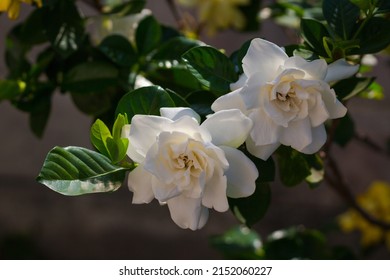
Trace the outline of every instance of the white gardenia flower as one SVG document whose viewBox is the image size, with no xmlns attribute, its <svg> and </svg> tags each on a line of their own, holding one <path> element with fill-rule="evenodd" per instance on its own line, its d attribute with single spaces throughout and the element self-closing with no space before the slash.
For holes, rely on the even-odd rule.
<svg viewBox="0 0 390 280">
<path fill-rule="evenodd" d="M 265 160 L 282 144 L 293 148 L 303 153 L 310 154 L 317 152 L 326 141 L 326 133 L 324 125 L 325 120 L 343 117 L 347 110 L 337 99 L 334 91 L 327 83 L 346 78 L 356 73 L 359 65 L 352 66 L 342 59 L 328 65 L 322 58 L 309 62 L 298 56 L 288 57 L 284 50 L 273 43 L 260 39 L 253 39 L 247 53 L 243 59 L 243 73 L 237 82 L 231 85 L 232 92 L 217 99 L 212 106 L 212 110 L 217 111 L 235 108 L 239 109 L 253 121 L 254 125 L 246 142 L 247 149 L 252 154 Z"/>
<path fill-rule="evenodd" d="M 131 125 L 126 125 L 122 131 L 123 136 L 128 138 L 130 143 L 127 153 L 132 160 L 139 164 L 128 176 L 129 189 L 133 192 L 133 203 L 148 203 L 155 198 L 161 203 L 168 205 L 173 221 L 182 228 L 199 229 L 204 226 L 208 218 L 208 208 L 213 208 L 217 211 L 222 212 L 229 210 L 227 196 L 234 198 L 246 197 L 253 194 L 258 173 L 256 166 L 240 151 L 236 148 L 243 144 L 252 126 L 252 121 L 236 109 L 221 111 L 209 116 L 200 126 L 200 116 L 189 108 L 161 108 L 161 116 L 141 115 L 136 115 L 132 118 Z"/>
</svg>

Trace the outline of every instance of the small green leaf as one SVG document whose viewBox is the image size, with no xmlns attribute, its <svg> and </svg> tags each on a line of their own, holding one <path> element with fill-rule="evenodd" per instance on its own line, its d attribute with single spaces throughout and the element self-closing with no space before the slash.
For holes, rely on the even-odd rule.
<svg viewBox="0 0 390 280">
<path fill-rule="evenodd" d="M 119 102 L 116 111 L 116 115 L 121 114 L 127 114 L 128 119 L 132 119 L 133 116 L 137 114 L 150 115 L 160 115 L 159 111 L 161 107 L 174 107 L 175 105 L 172 99 L 169 94 L 165 90 L 158 86 L 150 86 L 148 87 L 143 87 L 130 92 L 123 96 Z"/>
<path fill-rule="evenodd" d="M 131 67 L 137 60 L 137 55 L 133 47 L 129 41 L 124 37 L 120 35 L 112 35 L 107 37 L 102 41 L 98 47 L 99 50 L 103 53 L 114 63 L 120 66 L 125 67 Z"/>
<path fill-rule="evenodd" d="M 128 124 L 128 119 L 126 114 L 118 114 L 118 115 L 115 122 L 113 126 L 113 131 L 112 135 L 115 140 L 119 139 L 121 138 L 121 134 L 122 128 L 124 125 Z"/>
<path fill-rule="evenodd" d="M 325 26 L 320 22 L 316 20 L 312 19 L 307 19 L 303 18 L 301 21 L 301 29 L 302 35 L 306 43 L 310 46 L 312 50 L 315 50 L 317 54 L 321 56 L 326 57 L 328 56 L 323 44 L 323 38 L 325 37 L 329 37 L 330 35 Z"/>
<path fill-rule="evenodd" d="M 118 14 L 118 16 L 124 16 L 141 12 L 147 2 L 144 0 L 129 0 L 124 3 L 119 4 L 112 7 L 105 13 L 108 14 Z"/>
<path fill-rule="evenodd" d="M 45 185 L 51 189 L 64 195 L 73 196 L 91 193 L 106 192 L 116 191 L 121 185 L 125 177 L 127 169 L 113 165 L 108 158 L 96 152 L 91 151 L 87 149 L 78 147 L 69 147 L 63 148 L 59 147 L 55 147 L 47 155 L 40 173 L 37 178 L 37 181 Z"/>
<path fill-rule="evenodd" d="M 359 7 L 361 10 L 366 11 L 370 8 L 371 4 L 370 2 L 373 0 L 348 0 L 352 3 Z"/>
<path fill-rule="evenodd" d="M 228 259 L 262 259 L 264 253 L 262 249 L 262 242 L 260 236 L 254 231 L 247 228 L 243 226 L 238 226 L 227 231 L 223 235 L 212 236 L 210 239 L 211 245 L 221 252 L 224 257 Z"/>
<path fill-rule="evenodd" d="M 256 223 L 263 218 L 269 206 L 271 197 L 271 191 L 268 183 L 264 183 L 256 182 L 256 188 L 255 192 L 251 196 L 243 198 L 234 199 L 232 198 L 228 198 L 229 206 L 231 210 L 239 221 L 245 224 L 249 227 L 253 226 Z"/>
<path fill-rule="evenodd" d="M 304 155 L 293 149 L 286 146 L 282 146 L 278 149 L 277 154 L 278 164 L 280 173 L 280 177 L 283 184 L 289 187 L 295 186 L 306 179 L 311 174 L 310 167 L 305 159 Z"/>
<path fill-rule="evenodd" d="M 136 43 L 137 49 L 139 54 L 145 55 L 149 53 L 153 50 L 157 48 L 160 42 L 162 34 L 162 30 L 159 24 L 153 16 L 148 16 L 141 21 L 138 26 L 135 37 L 136 39 Z"/>
<path fill-rule="evenodd" d="M 384 97 L 383 87 L 379 84 L 376 82 L 372 82 L 369 87 L 365 90 L 359 93 L 358 96 L 362 98 L 376 100 L 382 100 Z"/>
<path fill-rule="evenodd" d="M 360 9 L 355 5 L 348 0 L 323 0 L 323 14 L 329 25 L 333 29 L 336 34 L 345 40 L 351 39 L 353 32 L 356 27 L 356 22 L 360 15 Z"/>
<path fill-rule="evenodd" d="M 63 90 L 80 93 L 98 91 L 102 91 L 103 88 L 106 88 L 117 84 L 118 78 L 119 70 L 110 64 L 101 62 L 93 61 L 80 64 L 76 66 L 66 73 L 63 81 L 62 88 Z"/>
<path fill-rule="evenodd" d="M 217 96 L 223 95 L 230 91 L 230 84 L 238 80 L 238 74 L 235 72 L 233 63 L 221 52 L 214 48 L 206 46 L 199 46 L 191 49 L 182 56 L 183 59 L 191 73 L 195 76 L 204 87 L 212 92 Z"/>
<path fill-rule="evenodd" d="M 0 101 L 5 100 L 13 99 L 15 97 L 19 96 L 23 91 L 26 86 L 24 82 L 20 81 L 12 80 L 0 80 Z"/>
<path fill-rule="evenodd" d="M 91 127 L 90 134 L 90 138 L 91 142 L 96 149 L 101 153 L 107 157 L 111 158 L 109 148 L 108 150 L 107 140 L 108 138 L 112 138 L 111 133 L 108 128 L 104 123 L 104 122 L 98 119 L 94 123 Z"/>
</svg>

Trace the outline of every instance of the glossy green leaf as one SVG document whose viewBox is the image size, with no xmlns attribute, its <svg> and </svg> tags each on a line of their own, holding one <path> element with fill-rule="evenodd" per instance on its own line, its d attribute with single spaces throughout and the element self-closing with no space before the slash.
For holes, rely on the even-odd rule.
<svg viewBox="0 0 390 280">
<path fill-rule="evenodd" d="M 165 60 L 174 61 L 180 61 L 183 54 L 192 48 L 198 46 L 205 45 L 201 41 L 195 40 L 180 36 L 181 37 L 175 37 L 167 41 L 157 48 L 151 55 L 151 60 L 162 61 L 167 61 Z"/>
<path fill-rule="evenodd" d="M 90 138 L 91 142 L 96 149 L 105 156 L 110 158 L 110 153 L 107 147 L 107 138 L 111 138 L 111 133 L 107 126 L 102 121 L 98 119 L 94 123 L 91 127 L 90 134 Z"/>
<path fill-rule="evenodd" d="M 310 167 L 305 158 L 304 155 L 293 149 L 289 147 L 285 146 L 281 146 L 277 152 L 277 157 L 280 176 L 282 183 L 286 186 L 291 187 L 296 185 L 304 181 L 307 177 L 311 175 Z"/>
<path fill-rule="evenodd" d="M 354 96 L 363 92 L 369 88 L 369 87 L 373 82 L 375 78 L 351 77 L 353 78 L 351 78 L 345 79 L 340 81 L 333 85 L 333 89 L 334 89 L 339 100 L 347 100 Z"/>
<path fill-rule="evenodd" d="M 160 115 L 160 111 L 159 111 L 161 107 L 174 107 L 175 105 L 172 99 L 169 94 L 165 90 L 158 86 L 150 86 L 137 89 L 128 93 L 122 97 L 118 104 L 116 111 L 116 116 L 120 113 L 127 114 L 128 119 L 131 119 L 134 115 L 138 114 L 149 115 Z"/>
<path fill-rule="evenodd" d="M 83 42 L 85 34 L 84 33 L 84 23 L 73 0 L 64 0 L 62 1 L 58 1 L 51 7 L 45 8 L 43 18 L 45 33 L 48 37 L 54 49 L 64 58 L 68 57 L 79 49 Z"/>
<path fill-rule="evenodd" d="M 320 22 L 316 20 L 312 19 L 307 19 L 303 18 L 301 21 L 301 29 L 302 35 L 305 41 L 312 49 L 316 51 L 317 54 L 321 56 L 326 57 L 328 56 L 323 44 L 323 38 L 325 37 L 329 37 L 330 35 L 325 26 Z"/>
<path fill-rule="evenodd" d="M 120 35 L 112 35 L 107 37 L 102 41 L 98 47 L 99 50 L 103 53 L 114 63 L 120 66 L 127 67 L 131 67 L 137 60 L 137 55 L 133 47 L 129 41 L 124 37 Z"/>
<path fill-rule="evenodd" d="M 348 113 L 347 115 L 339 120 L 338 119 L 338 124 L 335 131 L 334 136 L 334 141 L 342 147 L 346 146 L 353 137 L 354 137 L 355 133 L 355 125 L 352 119 Z"/>
<path fill-rule="evenodd" d="M 242 226 L 238 226 L 231 229 L 220 235 L 214 236 L 210 238 L 211 245 L 221 252 L 224 257 L 228 259 L 260 259 L 263 257 L 262 242 L 260 237 L 255 231 L 251 230 L 246 227 Z"/>
<path fill-rule="evenodd" d="M 239 221 L 245 224 L 250 227 L 256 223 L 263 218 L 269 206 L 271 198 L 271 192 L 269 184 L 257 182 L 255 193 L 248 197 L 235 199 L 231 198 L 228 198 L 229 206 L 231 210 Z"/>
<path fill-rule="evenodd" d="M 356 27 L 356 22 L 360 15 L 360 9 L 355 5 L 348 0 L 323 0 L 323 14 L 329 25 L 337 35 L 346 40 L 350 39 Z"/>
<path fill-rule="evenodd" d="M 157 48 L 160 42 L 162 34 L 162 30 L 159 24 L 153 16 L 148 16 L 141 21 L 138 26 L 135 37 L 137 49 L 139 54 L 145 55 L 149 53 L 153 50 Z"/>
<path fill-rule="evenodd" d="M 119 70 L 110 64 L 101 62 L 93 62 L 86 62 L 78 65 L 65 74 L 62 86 L 63 90 L 80 93 L 87 92 L 100 91 L 104 88 L 106 88 L 114 85 L 115 86 L 118 80 Z"/>
<path fill-rule="evenodd" d="M 127 169 L 113 165 L 108 158 L 96 152 L 84 148 L 76 147 L 54 147 L 48 154 L 45 160 L 37 181 L 45 185 L 51 189 L 62 194 L 72 196 L 91 193 L 106 192 L 116 191 L 121 185 L 125 177 Z"/>
<path fill-rule="evenodd" d="M 221 52 L 214 48 L 206 46 L 202 46 L 193 48 L 184 54 L 182 57 L 188 68 L 204 87 L 219 96 L 230 91 L 230 84 L 238 80 L 238 74 L 235 72 L 233 63 Z"/>
<path fill-rule="evenodd" d="M 367 22 L 357 38 L 360 44 L 360 47 L 355 49 L 351 50 L 351 54 L 363 54 L 376 53 L 386 48 L 390 43 L 390 38 L 389 34 L 390 26 L 390 20 L 380 17 L 373 17 Z"/>
</svg>

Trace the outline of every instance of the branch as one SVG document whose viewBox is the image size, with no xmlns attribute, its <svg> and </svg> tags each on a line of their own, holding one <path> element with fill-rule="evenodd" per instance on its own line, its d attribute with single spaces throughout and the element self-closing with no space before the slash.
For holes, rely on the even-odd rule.
<svg viewBox="0 0 390 280">
<path fill-rule="evenodd" d="M 328 153 L 327 158 L 328 165 L 334 176 L 334 178 L 330 177 L 326 171 L 325 174 L 325 179 L 333 190 L 340 195 L 342 199 L 354 209 L 365 219 L 372 224 L 380 227 L 385 230 L 390 230 L 390 224 L 377 219 L 370 214 L 365 211 L 356 201 L 342 175 L 336 163 Z"/>
<path fill-rule="evenodd" d="M 182 23 L 182 17 L 176 4 L 174 0 L 166 0 L 167 4 L 171 11 L 173 16 L 179 27 L 181 27 Z"/>
<path fill-rule="evenodd" d="M 385 155 L 388 156 L 390 156 L 390 151 L 387 151 L 380 146 L 374 142 L 368 137 L 364 135 L 356 134 L 355 133 L 354 138 L 356 140 L 370 148 L 374 151 Z"/>
</svg>

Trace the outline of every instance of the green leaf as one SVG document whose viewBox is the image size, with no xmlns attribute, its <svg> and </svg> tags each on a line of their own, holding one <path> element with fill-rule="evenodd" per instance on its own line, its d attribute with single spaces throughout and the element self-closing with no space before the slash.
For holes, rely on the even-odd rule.
<svg viewBox="0 0 390 280">
<path fill-rule="evenodd" d="M 333 29 L 336 34 L 345 40 L 351 39 L 354 29 L 356 28 L 356 22 L 360 15 L 360 9 L 355 5 L 348 0 L 323 0 L 323 14 L 329 25 Z"/>
<path fill-rule="evenodd" d="M 157 48 L 160 42 L 162 34 L 162 30 L 159 24 L 153 16 L 148 16 L 141 21 L 138 26 L 135 37 L 137 49 L 139 54 L 145 55 L 149 53 L 153 50 Z"/>
<path fill-rule="evenodd" d="M 51 97 L 49 94 L 48 96 L 41 98 L 39 98 L 38 102 L 35 102 L 33 109 L 30 111 L 29 120 L 30 127 L 32 131 L 38 138 L 42 137 L 48 121 L 50 115 L 51 109 Z"/>
<path fill-rule="evenodd" d="M 242 5 L 238 7 L 245 16 L 245 27 L 241 30 L 239 31 L 247 31 L 245 32 L 251 31 L 255 31 L 259 30 L 260 23 L 259 18 L 259 14 L 261 3 L 261 1 L 257 0 L 250 0 L 248 4 Z"/>
<path fill-rule="evenodd" d="M 310 167 L 305 159 L 304 155 L 293 149 L 289 147 L 285 146 L 281 146 L 277 152 L 277 156 L 280 175 L 281 180 L 283 184 L 289 187 L 295 186 L 305 180 L 311 174 Z"/>
<path fill-rule="evenodd" d="M 334 89 L 337 95 L 338 99 L 343 100 L 347 100 L 354 96 L 363 92 L 366 91 L 376 78 L 351 77 L 353 78 L 348 78 L 340 81 L 333 85 L 333 89 Z"/>
<path fill-rule="evenodd" d="M 111 109 L 113 105 L 113 101 L 111 99 L 110 95 L 105 92 L 84 92 L 82 93 L 71 93 L 71 97 L 74 103 L 79 110 L 84 113 L 93 116 L 98 116 L 106 112 Z"/>
<path fill-rule="evenodd" d="M 262 242 L 260 236 L 254 231 L 247 228 L 243 226 L 238 226 L 227 231 L 223 235 L 212 236 L 210 239 L 211 245 L 221 252 L 224 257 L 228 259 L 260 259 L 263 257 Z"/>
<path fill-rule="evenodd" d="M 48 39 L 45 33 L 45 27 L 43 22 L 44 14 L 44 9 L 35 9 L 24 22 L 21 28 L 21 40 L 22 38 L 24 44 L 31 45 L 41 44 L 46 42 Z"/>
<path fill-rule="evenodd" d="M 137 89 L 128 93 L 122 97 L 118 104 L 116 111 L 116 116 L 120 113 L 128 115 L 128 119 L 132 119 L 133 116 L 137 114 L 150 115 L 160 115 L 159 111 L 161 107 L 174 107 L 175 105 L 172 99 L 169 94 L 165 90 L 158 86 L 150 86 Z"/>
<path fill-rule="evenodd" d="M 269 236 L 264 244 L 265 256 L 266 259 L 275 260 L 300 259 L 329 259 L 331 253 L 327 245 L 325 236 L 320 231 L 306 229 L 302 227 L 294 227 L 289 229 L 276 231 Z"/>
<path fill-rule="evenodd" d="M 113 131 L 112 135 L 115 140 L 119 139 L 121 138 L 121 134 L 122 128 L 123 126 L 129 123 L 128 120 L 127 115 L 125 114 L 118 114 L 118 115 L 115 122 L 113 126 Z"/>
<path fill-rule="evenodd" d="M 201 46 L 193 48 L 184 54 L 182 57 L 188 68 L 191 72 L 205 88 L 210 90 L 218 96 L 225 94 L 230 91 L 230 84 L 238 80 L 238 74 L 235 72 L 233 63 L 221 52 L 214 48 L 206 46 Z"/>
<path fill-rule="evenodd" d="M 47 7 L 43 16 L 44 25 L 45 31 L 53 47 L 62 57 L 66 58 L 79 49 L 83 42 L 84 36 L 84 23 L 73 0 L 63 0 L 61 1 L 57 1 L 53 7 Z"/>
<path fill-rule="evenodd" d="M 390 1 L 386 0 L 380 0 L 376 1 L 377 4 L 376 5 L 378 8 L 376 12 L 379 13 L 386 13 L 390 12 Z M 362 1 L 364 0 L 360 0 Z"/>
<path fill-rule="evenodd" d="M 320 22 L 316 20 L 312 19 L 307 19 L 303 18 L 301 21 L 301 29 L 302 35 L 306 43 L 314 50 L 315 50 L 318 55 L 325 57 L 329 56 L 328 55 L 324 47 L 323 42 L 323 38 L 325 37 L 329 37 L 330 35 L 325 26 Z"/>
<path fill-rule="evenodd" d="M 91 61 L 92 62 L 86 62 L 78 65 L 73 68 L 65 74 L 62 86 L 62 90 L 81 93 L 86 92 L 102 91 L 103 88 L 106 88 L 114 85 L 115 86 L 118 80 L 118 76 L 119 72 L 117 68 L 107 63 Z"/>
<path fill-rule="evenodd" d="M 342 147 L 346 146 L 349 142 L 354 136 L 355 134 L 355 125 L 352 119 L 348 113 L 346 116 L 340 119 L 338 124 L 335 130 L 334 137 L 334 141 Z"/>
<path fill-rule="evenodd" d="M 263 218 L 269 206 L 271 197 L 271 192 L 269 184 L 264 183 L 256 182 L 256 188 L 255 193 L 248 197 L 235 199 L 231 198 L 228 198 L 229 206 L 231 210 L 239 221 L 245 224 L 249 227 L 253 226 L 256 223 Z"/>
<path fill-rule="evenodd" d="M 76 147 L 69 147 L 63 148 L 59 147 L 55 147 L 47 155 L 40 173 L 37 178 L 37 181 L 45 185 L 51 189 L 62 194 L 72 196 L 91 193 L 106 192 L 116 191 L 121 185 L 125 177 L 127 169 L 113 165 L 108 158 L 96 152 L 84 148 Z"/>
<path fill-rule="evenodd" d="M 238 74 L 242 74 L 243 72 L 242 61 L 246 54 L 250 46 L 250 44 L 252 40 L 248 40 L 242 45 L 240 49 L 234 52 L 230 57 L 230 59 L 236 67 Z"/>
<path fill-rule="evenodd" d="M 101 153 L 107 157 L 111 158 L 109 148 L 108 150 L 107 143 L 107 139 L 111 137 L 111 133 L 107 126 L 102 121 L 98 119 L 94 123 L 91 127 L 90 134 L 90 138 L 91 142 L 96 149 Z"/>
<path fill-rule="evenodd" d="M 374 82 L 370 84 L 370 85 L 367 89 L 359 93 L 358 96 L 362 98 L 376 100 L 382 100 L 384 97 L 383 87 L 379 84 L 375 82 Z"/>
<path fill-rule="evenodd" d="M 359 34 L 357 38 L 360 44 L 360 48 L 356 48 L 351 50 L 351 54 L 363 54 L 376 53 L 386 48 L 390 43 L 390 38 L 389 34 L 390 26 L 390 20 L 380 17 L 372 17 L 363 28 Z"/>
<path fill-rule="evenodd" d="M 13 99 L 15 97 L 19 96 L 23 91 L 25 87 L 26 86 L 24 82 L 20 81 L 12 80 L 0 80 L 0 102 L 3 100 Z"/>
<path fill-rule="evenodd" d="M 137 55 L 133 47 L 129 41 L 124 37 L 120 35 L 112 35 L 107 37 L 102 41 L 98 47 L 99 50 L 103 53 L 114 63 L 120 66 L 127 67 L 131 67 L 137 60 Z"/>
<path fill-rule="evenodd" d="M 175 37 L 167 41 L 157 48 L 151 55 L 151 60 L 162 61 L 167 61 L 165 60 L 174 61 L 180 61 L 183 54 L 194 47 L 205 45 L 201 41 L 195 40 L 180 36 L 181 37 Z"/>
<path fill-rule="evenodd" d="M 111 7 L 105 14 L 112 14 L 114 13 L 119 15 L 117 16 L 124 16 L 141 12 L 147 2 L 144 0 L 129 0 L 124 3 Z"/>
</svg>

